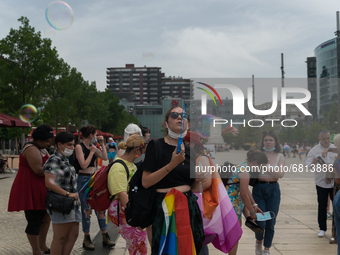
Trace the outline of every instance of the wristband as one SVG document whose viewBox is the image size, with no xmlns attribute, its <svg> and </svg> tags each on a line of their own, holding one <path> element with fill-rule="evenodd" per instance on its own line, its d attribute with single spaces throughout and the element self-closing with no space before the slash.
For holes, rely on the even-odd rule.
<svg viewBox="0 0 340 255">
<path fill-rule="evenodd" d="M 258 208 L 258 203 L 257 205 L 256 203 L 252 205 L 253 207 L 257 206 Z"/>
<path fill-rule="evenodd" d="M 255 213 L 250 213 L 251 216 L 255 215 L 256 213 L 255 209 L 254 212 Z"/>
</svg>

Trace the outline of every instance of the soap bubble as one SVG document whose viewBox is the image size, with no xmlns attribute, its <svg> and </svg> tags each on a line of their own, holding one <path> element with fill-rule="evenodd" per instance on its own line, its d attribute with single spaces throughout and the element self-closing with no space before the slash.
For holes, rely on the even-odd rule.
<svg viewBox="0 0 340 255">
<path fill-rule="evenodd" d="M 210 128 L 211 124 L 216 117 L 213 115 L 201 115 L 196 121 L 196 132 L 200 134 L 203 138 L 209 138 L 210 136 Z"/>
<path fill-rule="evenodd" d="M 145 50 L 142 55 L 144 60 L 150 61 L 153 60 L 154 56 L 154 55 L 153 51 L 149 49 L 150 50 Z"/>
<path fill-rule="evenodd" d="M 34 105 L 28 104 L 24 104 L 19 111 L 19 117 L 22 121 L 26 122 L 30 122 L 34 121 L 37 117 L 38 113 L 37 109 Z"/>
<path fill-rule="evenodd" d="M 66 3 L 62 1 L 57 1 L 50 3 L 46 9 L 45 15 L 47 21 L 51 27 L 57 30 L 64 30 L 68 28 L 72 25 L 74 17 L 73 16 L 73 11 L 70 6 Z"/>
</svg>

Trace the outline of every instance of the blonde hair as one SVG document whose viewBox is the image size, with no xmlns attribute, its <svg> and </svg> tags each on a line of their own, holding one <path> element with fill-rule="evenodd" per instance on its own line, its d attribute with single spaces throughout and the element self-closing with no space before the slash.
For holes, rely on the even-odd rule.
<svg viewBox="0 0 340 255">
<path fill-rule="evenodd" d="M 334 144 L 337 148 L 339 152 L 340 150 L 340 134 L 337 134 L 333 139 Z"/>
<path fill-rule="evenodd" d="M 126 142 L 120 142 L 118 146 L 120 150 L 121 149 L 126 150 L 126 152 L 130 152 L 131 151 L 135 148 L 139 147 L 144 148 L 146 144 L 146 142 L 145 138 L 137 134 L 134 134 L 127 138 Z"/>
</svg>

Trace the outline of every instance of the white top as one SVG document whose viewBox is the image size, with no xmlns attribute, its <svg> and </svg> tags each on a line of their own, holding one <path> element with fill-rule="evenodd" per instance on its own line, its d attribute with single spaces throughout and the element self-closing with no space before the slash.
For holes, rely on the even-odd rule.
<svg viewBox="0 0 340 255">
<path fill-rule="evenodd" d="M 322 153 L 326 148 L 325 148 L 319 143 L 309 151 L 308 155 L 305 161 L 305 165 L 310 166 L 314 158 L 316 158 L 319 156 L 321 156 L 325 162 L 327 164 L 333 164 L 336 158 L 337 158 L 337 154 L 336 153 L 328 152 L 326 158 L 323 158 L 321 155 Z M 326 173 L 322 171 L 320 172 L 315 171 L 314 174 L 315 184 L 320 187 L 325 188 L 333 188 L 334 184 L 334 180 L 332 180 L 330 184 L 326 184 L 325 180 L 326 178 Z M 332 144 L 330 144 L 329 148 L 337 148 Z"/>
</svg>

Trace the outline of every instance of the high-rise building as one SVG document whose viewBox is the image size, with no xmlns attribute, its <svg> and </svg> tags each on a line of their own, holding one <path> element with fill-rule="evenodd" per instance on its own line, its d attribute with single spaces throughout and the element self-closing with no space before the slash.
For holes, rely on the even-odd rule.
<svg viewBox="0 0 340 255">
<path fill-rule="evenodd" d="M 114 95 L 121 99 L 125 98 L 130 102 L 132 102 L 136 105 L 161 105 L 163 99 L 169 97 L 186 99 L 190 99 L 191 95 L 193 98 L 193 85 L 190 79 L 184 79 L 181 77 L 165 77 L 164 73 L 161 73 L 161 67 L 135 67 L 134 64 L 126 64 L 125 67 L 111 68 L 107 68 L 107 87 L 112 91 Z"/>
<path fill-rule="evenodd" d="M 333 38 L 323 43 L 316 47 L 314 51 L 316 59 L 316 67 L 317 89 L 317 104 L 319 119 L 323 119 L 323 113 L 329 110 L 330 105 L 336 100 L 338 100 L 338 95 L 337 72 L 337 39 Z"/>
</svg>

